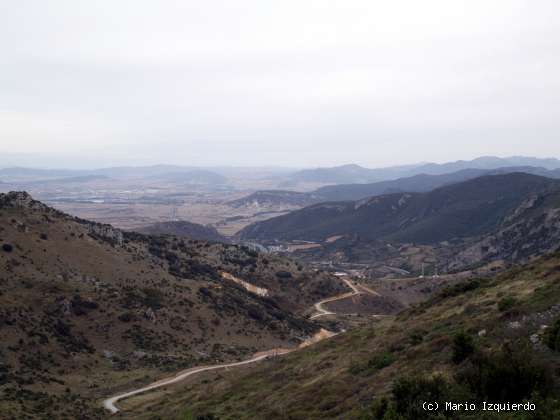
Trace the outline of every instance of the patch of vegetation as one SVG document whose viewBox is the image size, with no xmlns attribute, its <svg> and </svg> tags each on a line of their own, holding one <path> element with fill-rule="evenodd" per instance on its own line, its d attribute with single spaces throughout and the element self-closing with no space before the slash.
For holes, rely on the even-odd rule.
<svg viewBox="0 0 560 420">
<path fill-rule="evenodd" d="M 517 304 L 517 300 L 513 297 L 512 296 L 508 296 L 503 298 L 498 302 L 498 307 L 499 311 L 503 312 L 507 311 L 511 309 Z"/>
<path fill-rule="evenodd" d="M 81 296 L 77 294 L 72 298 L 71 305 L 72 311 L 75 315 L 79 316 L 87 314 L 91 311 L 99 308 L 99 306 L 96 302 L 89 300 L 84 300 Z"/>
<path fill-rule="evenodd" d="M 134 314 L 130 312 L 126 312 L 118 316 L 118 319 L 122 322 L 123 322 L 127 323 L 135 320 L 136 318 L 135 314 Z"/>
<path fill-rule="evenodd" d="M 378 409 L 378 413 L 380 419 L 389 419 L 397 414 L 403 419 L 421 419 L 430 418 L 431 414 L 422 408 L 422 402 L 426 401 L 435 402 L 442 406 L 450 399 L 450 385 L 443 377 L 439 376 L 433 377 L 402 377 L 395 382 L 392 388 L 392 407 L 387 406 L 387 410 L 382 412 Z"/>
<path fill-rule="evenodd" d="M 64 347 L 66 351 L 70 352 L 81 353 L 79 352 L 93 353 L 94 349 L 88 339 L 81 334 L 73 332 L 70 324 L 64 322 L 60 319 L 53 322 L 52 329 L 53 334 L 56 338 Z"/>
<path fill-rule="evenodd" d="M 426 336 L 426 331 L 420 330 L 412 330 L 409 334 L 409 341 L 412 346 L 415 346 L 419 344 L 423 341 L 425 334 Z"/>
<path fill-rule="evenodd" d="M 493 352 L 478 353 L 469 359 L 470 365 L 459 371 L 454 377 L 449 379 L 439 375 L 407 376 L 401 377 L 393 384 L 390 397 L 377 399 L 367 411 L 367 417 L 383 420 L 433 419 L 453 418 L 455 419 L 486 418 L 479 410 L 475 414 L 467 412 L 457 413 L 442 410 L 446 402 L 455 403 L 471 402 L 481 407 L 483 401 L 495 403 L 503 402 L 519 403 L 540 398 L 539 411 L 540 418 L 555 418 L 554 415 L 560 407 L 557 400 L 549 398 L 554 388 L 551 374 L 548 369 L 526 350 L 505 346 L 501 350 Z M 423 402 L 438 403 L 440 410 L 433 412 L 426 411 L 423 407 Z M 516 414 L 510 417 L 503 417 L 522 419 L 535 418 L 534 413 Z"/>
<path fill-rule="evenodd" d="M 459 364 L 465 360 L 474 353 L 475 349 L 474 342 L 471 336 L 463 331 L 461 331 L 454 336 L 453 341 L 453 349 L 452 360 L 454 364 Z"/>
<path fill-rule="evenodd" d="M 154 310 L 159 309 L 163 306 L 164 294 L 160 289 L 154 288 L 143 288 L 142 293 L 144 294 L 143 303 L 147 306 Z"/>
<path fill-rule="evenodd" d="M 479 279 L 475 279 L 468 281 L 459 283 L 452 286 L 445 287 L 439 294 L 443 298 L 454 297 L 479 288 L 482 284 Z"/>
<path fill-rule="evenodd" d="M 550 370 L 543 361 L 538 359 L 530 346 L 524 346 L 519 343 L 515 345 L 505 344 L 499 351 L 477 352 L 470 358 L 468 363 L 456 376 L 457 382 L 466 387 L 475 398 L 481 400 L 499 402 L 520 402 L 536 394 L 545 397 L 549 396 L 554 389 L 554 381 Z"/>
<path fill-rule="evenodd" d="M 545 342 L 550 349 L 557 352 L 560 352 L 560 319 L 557 319 L 547 333 Z"/>
<path fill-rule="evenodd" d="M 358 362 L 351 364 L 351 365 L 348 371 L 353 375 L 369 376 L 376 372 L 385 368 L 391 365 L 395 361 L 395 357 L 392 353 L 388 352 L 383 352 L 376 355 L 370 359 L 365 362 Z"/>
</svg>

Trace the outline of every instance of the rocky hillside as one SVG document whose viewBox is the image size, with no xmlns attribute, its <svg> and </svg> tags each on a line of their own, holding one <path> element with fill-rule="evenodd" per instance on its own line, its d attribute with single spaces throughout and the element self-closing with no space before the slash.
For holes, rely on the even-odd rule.
<svg viewBox="0 0 560 420">
<path fill-rule="evenodd" d="M 192 239 L 208 241 L 223 242 L 227 242 L 228 240 L 218 232 L 215 228 L 186 221 L 171 221 L 169 222 L 162 222 L 147 226 L 138 230 L 139 233 L 150 235 L 172 235 Z"/>
<path fill-rule="evenodd" d="M 174 371 L 194 365 L 242 358 L 258 350 L 295 345 L 318 328 L 301 317 L 315 300 L 345 290 L 338 280 L 326 274 L 316 273 L 287 259 L 260 254 L 242 247 L 172 237 L 154 237 L 120 231 L 111 227 L 71 217 L 34 200 L 26 193 L 0 194 L 0 387 L 0 412 L 5 419 L 38 418 L 97 418 L 106 415 L 98 407 L 97 400 L 116 391 L 147 382 L 167 371 Z M 228 278 L 225 273 L 248 284 L 267 289 L 266 297 L 252 292 L 240 282 Z"/>
</svg>

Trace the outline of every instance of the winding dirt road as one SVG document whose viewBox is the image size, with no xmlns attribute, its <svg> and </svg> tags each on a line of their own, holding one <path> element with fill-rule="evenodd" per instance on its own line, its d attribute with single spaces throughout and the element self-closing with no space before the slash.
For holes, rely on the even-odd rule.
<svg viewBox="0 0 560 420">
<path fill-rule="evenodd" d="M 178 373 L 176 376 L 158 381 L 139 389 L 112 397 L 103 401 L 103 407 L 105 408 L 115 415 L 119 410 L 115 404 L 119 401 L 151 390 L 182 381 L 188 377 L 202 372 L 224 368 L 240 366 L 261 361 L 271 357 L 286 354 L 294 350 L 284 349 L 277 349 L 259 353 L 258 353 L 251 358 L 244 361 L 212 366 L 197 367 Z"/>
<path fill-rule="evenodd" d="M 304 342 L 297 347 L 292 349 L 275 349 L 263 352 L 257 353 L 249 359 L 238 362 L 208 366 L 196 367 L 180 372 L 172 377 L 163 379 L 141 388 L 111 397 L 102 402 L 103 407 L 114 414 L 120 411 L 116 404 L 121 400 L 146 392 L 179 382 L 189 377 L 202 372 L 226 368 L 246 365 L 262 361 L 268 358 L 283 355 L 295 351 L 336 335 L 335 333 L 322 329 L 317 334 Z M 362 294 L 358 287 L 345 277 L 343 280 L 347 286 L 351 288 L 353 292 L 348 292 L 337 296 L 322 300 L 313 306 L 319 313 L 312 316 L 311 319 L 326 315 L 332 315 L 336 314 L 323 308 L 322 305 L 331 302 Z M 370 290 L 366 291 L 370 293 L 376 293 Z"/>
<path fill-rule="evenodd" d="M 310 319 L 315 319 L 323 316 L 332 315 L 336 315 L 335 313 L 328 310 L 323 307 L 323 305 L 332 302 L 344 299 L 355 296 L 360 295 L 365 292 L 371 294 L 375 295 L 379 295 L 378 293 L 364 286 L 354 284 L 352 281 L 347 278 L 342 278 L 345 284 L 352 289 L 352 291 L 344 294 L 329 298 L 323 300 L 315 304 L 314 307 L 317 313 L 311 316 Z"/>
</svg>

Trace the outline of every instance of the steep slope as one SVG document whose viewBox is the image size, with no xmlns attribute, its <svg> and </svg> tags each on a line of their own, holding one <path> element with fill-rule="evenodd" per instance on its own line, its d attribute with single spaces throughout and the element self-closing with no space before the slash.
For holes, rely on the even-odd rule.
<svg viewBox="0 0 560 420">
<path fill-rule="evenodd" d="M 0 413 L 9 413 L 8 418 L 60 418 L 63 414 L 69 418 L 96 418 L 104 415 L 95 401 L 117 390 L 148 382 L 163 372 L 223 360 L 237 360 L 260 350 L 296 344 L 316 330 L 315 326 L 299 316 L 315 301 L 345 289 L 335 278 L 311 271 L 286 259 L 259 254 L 242 247 L 167 237 L 153 237 L 119 231 L 111 227 L 74 218 L 43 205 L 24 193 L 0 194 L 0 409 Z M 227 277 L 224 273 L 269 291 L 265 298 Z"/>
<path fill-rule="evenodd" d="M 477 279 L 446 289 L 429 301 L 394 318 L 384 318 L 301 351 L 270 361 L 251 370 L 243 369 L 207 376 L 201 381 L 177 387 L 157 398 L 130 400 L 124 418 L 147 419 L 155 414 L 168 419 L 191 418 L 248 419 L 391 419 L 408 420 L 445 418 L 462 419 L 503 419 L 557 418 L 560 411 L 558 386 L 560 361 L 558 339 L 560 328 L 560 255 L 557 254 L 488 279 Z M 536 412 L 503 412 L 498 414 L 482 411 L 482 401 L 519 403 L 527 400 L 535 404 Z M 456 403 L 471 402 L 477 404 L 479 410 L 444 411 L 445 401 Z M 423 411 L 421 402 L 438 402 L 441 408 L 434 412 Z"/>
<path fill-rule="evenodd" d="M 541 194 L 560 193 L 560 181 L 527 174 L 514 173 L 505 175 L 487 176 L 441 188 L 424 194 L 414 193 L 391 194 L 355 202 L 337 202 L 314 205 L 292 213 L 248 226 L 239 233 L 242 239 L 267 240 L 307 240 L 322 241 L 336 235 L 357 235 L 368 240 L 383 240 L 401 242 L 433 243 L 458 238 L 475 236 L 490 232 L 506 221 L 506 217 L 519 208 L 526 199 Z M 540 201 L 536 200 L 533 205 L 539 205 Z"/>
<path fill-rule="evenodd" d="M 140 233 L 151 235 L 171 235 L 193 239 L 206 241 L 227 242 L 227 239 L 223 236 L 214 228 L 210 226 L 206 226 L 186 221 L 171 221 L 169 222 L 161 222 L 136 230 Z"/>
</svg>

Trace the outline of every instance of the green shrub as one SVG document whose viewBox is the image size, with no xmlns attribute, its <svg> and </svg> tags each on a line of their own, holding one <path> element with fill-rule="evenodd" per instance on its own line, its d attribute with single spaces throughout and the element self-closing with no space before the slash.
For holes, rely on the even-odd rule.
<svg viewBox="0 0 560 420">
<path fill-rule="evenodd" d="M 498 307 L 499 311 L 504 312 L 514 307 L 517 302 L 517 301 L 514 297 L 508 296 L 509 297 L 505 297 L 498 302 Z"/>
<path fill-rule="evenodd" d="M 445 298 L 448 297 L 454 297 L 459 295 L 476 289 L 481 286 L 481 282 L 477 279 L 472 279 L 474 280 L 459 283 L 452 286 L 449 286 L 445 288 L 440 292 L 440 296 Z"/>
<path fill-rule="evenodd" d="M 555 321 L 555 322 L 548 332 L 547 332 L 545 341 L 547 345 L 551 350 L 556 351 L 560 351 L 560 319 Z"/>
<path fill-rule="evenodd" d="M 141 290 L 144 295 L 143 299 L 143 304 L 153 309 L 153 310 L 160 309 L 163 305 L 164 296 L 163 292 L 159 289 L 155 288 L 143 288 Z"/>
<path fill-rule="evenodd" d="M 431 414 L 423 409 L 422 403 L 426 401 L 438 403 L 440 407 L 444 406 L 445 401 L 450 401 L 449 391 L 451 386 L 443 377 L 439 376 L 433 377 L 404 377 L 397 380 L 392 387 L 392 395 L 396 412 L 405 419 L 423 419 L 430 418 Z"/>
<path fill-rule="evenodd" d="M 377 371 L 389 366 L 395 361 L 395 357 L 389 352 L 384 352 L 376 355 L 367 361 L 363 362 L 358 362 L 351 364 L 349 369 L 349 373 L 356 375 L 367 376 L 371 375 Z"/>
<path fill-rule="evenodd" d="M 459 332 L 454 336 L 453 341 L 453 351 L 452 360 L 454 364 L 459 364 L 468 358 L 474 352 L 475 348 L 474 343 L 472 337 L 464 332 Z"/>
<path fill-rule="evenodd" d="M 425 331 L 419 330 L 414 330 L 410 332 L 409 337 L 410 344 L 413 346 L 420 344 L 423 340 L 426 333 Z"/>
<path fill-rule="evenodd" d="M 549 367 L 536 360 L 533 349 L 529 346 L 521 348 L 515 348 L 510 345 L 506 345 L 499 351 L 488 353 L 477 353 L 470 358 L 470 363 L 457 376 L 458 382 L 467 387 L 478 399 L 497 402 L 518 402 L 531 397 L 535 392 L 546 398 L 553 388 L 553 382 Z"/>
<path fill-rule="evenodd" d="M 292 278 L 292 274 L 290 272 L 286 271 L 278 271 L 277 273 L 276 271 L 276 276 L 280 279 L 287 279 Z"/>
</svg>

